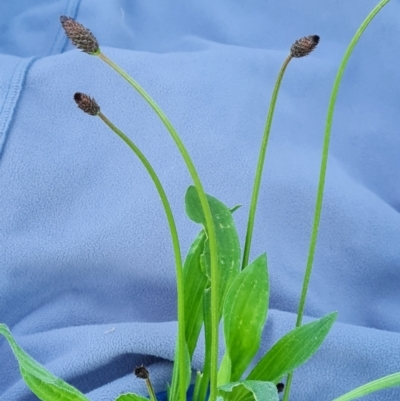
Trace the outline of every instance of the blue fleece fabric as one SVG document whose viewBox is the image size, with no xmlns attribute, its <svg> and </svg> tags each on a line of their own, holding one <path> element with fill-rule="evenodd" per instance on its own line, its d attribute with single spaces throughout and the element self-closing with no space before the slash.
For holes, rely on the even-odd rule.
<svg viewBox="0 0 400 401">
<path fill-rule="evenodd" d="M 165 186 L 175 214 L 184 256 L 199 229 L 184 214 L 184 194 L 191 181 L 174 144 L 160 121 L 134 90 L 101 60 L 76 50 L 66 38 L 59 21 L 60 14 L 74 17 L 94 32 L 104 53 L 137 79 L 169 116 L 192 156 L 207 191 L 230 206 L 242 204 L 235 217 L 242 244 L 260 142 L 274 82 L 292 43 L 303 35 L 320 34 L 320 46 L 308 58 L 292 60 L 283 81 L 272 128 L 260 197 L 251 258 L 267 251 L 271 285 L 271 306 L 259 356 L 294 325 L 308 249 L 317 186 L 327 106 L 336 71 L 350 39 L 378 0 L 195 1 L 1 0 L 0 11 L 0 322 L 8 324 L 20 345 L 50 371 L 77 387 L 92 401 L 111 401 L 127 390 L 146 395 L 145 383 L 131 375 L 134 367 L 143 363 L 149 368 L 156 391 L 164 391 L 171 375 L 176 332 L 176 295 L 174 261 L 167 223 L 158 196 L 145 170 L 126 145 L 97 118 L 82 114 L 72 99 L 77 90 L 95 97 L 106 116 L 127 133 L 150 159 Z M 338 321 L 317 354 L 294 374 L 292 401 L 328 401 L 368 381 L 400 371 L 400 23 L 400 2 L 393 0 L 378 15 L 359 42 L 345 72 L 335 112 L 320 232 L 306 309 L 307 321 L 335 310 L 339 313 Z M 36 401 L 23 381 L 7 341 L 0 339 L 0 401 Z M 369 395 L 368 401 L 400 400 L 400 389 L 396 388 Z M 201 369 L 202 348 L 195 354 L 194 369 Z"/>
</svg>

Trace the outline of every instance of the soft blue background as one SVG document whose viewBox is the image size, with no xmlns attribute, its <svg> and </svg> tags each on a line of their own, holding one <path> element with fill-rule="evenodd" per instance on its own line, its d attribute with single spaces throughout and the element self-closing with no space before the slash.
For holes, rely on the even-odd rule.
<svg viewBox="0 0 400 401">
<path fill-rule="evenodd" d="M 199 229 L 184 216 L 184 193 L 191 181 L 172 142 L 161 123 L 125 81 L 97 59 L 72 48 L 60 26 L 59 15 L 75 17 L 95 33 L 105 53 L 135 77 L 157 101 L 176 126 L 195 161 L 207 191 L 230 205 L 244 204 L 234 215 L 243 241 L 255 164 L 272 88 L 279 69 L 293 41 L 308 34 L 319 34 L 322 42 L 310 57 L 290 62 L 278 100 L 260 198 L 252 258 L 267 250 L 271 282 L 271 309 L 263 338 L 261 354 L 294 325 L 309 241 L 327 105 L 334 76 L 349 40 L 377 0 L 186 1 L 114 0 L 2 0 L 0 6 L 0 321 L 9 325 L 19 343 L 37 360 L 88 395 L 92 401 L 108 401 L 125 391 L 146 394 L 145 383 L 131 375 L 135 365 L 147 364 L 157 391 L 163 390 L 171 374 L 176 324 L 175 279 L 171 245 L 164 213 L 148 175 L 129 150 L 100 120 L 83 114 L 71 99 L 79 90 L 95 97 L 105 114 L 131 137 L 149 157 L 165 185 L 176 217 L 184 254 Z M 334 122 L 321 227 L 306 313 L 311 319 L 338 310 L 339 320 L 319 352 L 294 375 L 292 401 L 328 401 L 368 381 L 400 370 L 400 39 L 400 2 L 393 0 L 380 13 L 361 40 L 347 68 L 339 94 Z M 7 342 L 0 340 L 0 401 L 35 401 L 23 382 Z M 400 400 L 400 389 L 392 389 L 364 398 L 369 401 Z M 196 356 L 194 368 L 201 368 L 201 351 Z"/>
</svg>

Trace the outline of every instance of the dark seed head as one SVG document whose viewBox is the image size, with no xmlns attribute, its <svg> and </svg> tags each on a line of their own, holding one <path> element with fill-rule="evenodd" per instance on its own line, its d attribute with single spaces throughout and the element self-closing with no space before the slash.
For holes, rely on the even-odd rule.
<svg viewBox="0 0 400 401">
<path fill-rule="evenodd" d="M 81 24 L 77 22 L 72 18 L 64 16 L 60 16 L 60 20 L 65 32 L 68 37 L 76 47 L 89 54 L 96 54 L 99 50 L 99 45 L 95 37 L 90 30 L 86 28 Z"/>
<path fill-rule="evenodd" d="M 311 36 L 304 37 L 300 39 L 295 41 L 291 48 L 290 53 L 292 57 L 299 58 L 304 57 L 308 55 L 315 49 L 319 42 L 320 38 L 318 35 L 309 35 Z"/>
<path fill-rule="evenodd" d="M 276 385 L 278 393 L 281 393 L 284 389 L 284 383 L 279 383 Z"/>
<path fill-rule="evenodd" d="M 93 116 L 95 116 L 100 112 L 100 108 L 94 99 L 85 94 L 78 92 L 74 94 L 74 99 L 80 109 L 89 114 Z"/>
<path fill-rule="evenodd" d="M 147 369 L 142 365 L 143 366 L 137 367 L 134 369 L 134 373 L 136 376 L 137 377 L 143 379 L 148 379 L 149 377 L 149 373 Z"/>
</svg>

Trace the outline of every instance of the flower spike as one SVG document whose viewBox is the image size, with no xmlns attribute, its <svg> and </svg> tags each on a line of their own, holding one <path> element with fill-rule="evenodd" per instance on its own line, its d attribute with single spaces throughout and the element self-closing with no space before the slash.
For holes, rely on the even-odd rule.
<svg viewBox="0 0 400 401">
<path fill-rule="evenodd" d="M 84 112 L 94 116 L 98 115 L 100 111 L 100 108 L 94 99 L 85 94 L 78 92 L 74 94 L 74 99 L 80 109 L 84 111 Z"/>
<path fill-rule="evenodd" d="M 60 19 L 63 28 L 67 36 L 72 42 L 76 47 L 87 53 L 91 55 L 98 53 L 100 49 L 97 40 L 90 30 L 86 28 L 81 24 L 75 21 L 73 18 L 65 16 L 61 16 Z"/>
<path fill-rule="evenodd" d="M 297 40 L 295 42 L 292 46 L 290 50 L 290 53 L 291 57 L 298 58 L 304 57 L 308 55 L 315 49 L 319 42 L 320 38 L 318 35 L 310 35 Z"/>
<path fill-rule="evenodd" d="M 134 369 L 134 373 L 136 376 L 137 377 L 141 379 L 148 379 L 149 377 L 149 372 L 144 365 L 140 365 L 142 366 L 137 367 Z"/>
<path fill-rule="evenodd" d="M 138 378 L 147 380 L 146 381 L 146 385 L 150 396 L 150 400 L 153 401 L 157 401 L 157 400 L 154 389 L 150 380 L 149 373 L 149 371 L 144 367 L 146 366 L 142 365 L 134 369 L 134 373 Z"/>
</svg>

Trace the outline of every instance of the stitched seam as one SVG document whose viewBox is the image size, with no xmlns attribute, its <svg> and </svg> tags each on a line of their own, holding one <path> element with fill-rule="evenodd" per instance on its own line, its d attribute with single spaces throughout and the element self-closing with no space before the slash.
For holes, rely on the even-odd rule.
<svg viewBox="0 0 400 401">
<path fill-rule="evenodd" d="M 16 66 L 13 72 L 3 104 L 0 114 L 0 160 L 3 153 L 10 126 L 11 126 L 14 113 L 16 109 L 27 73 L 29 69 L 37 57 L 33 57 L 28 59 L 22 59 Z"/>
</svg>

